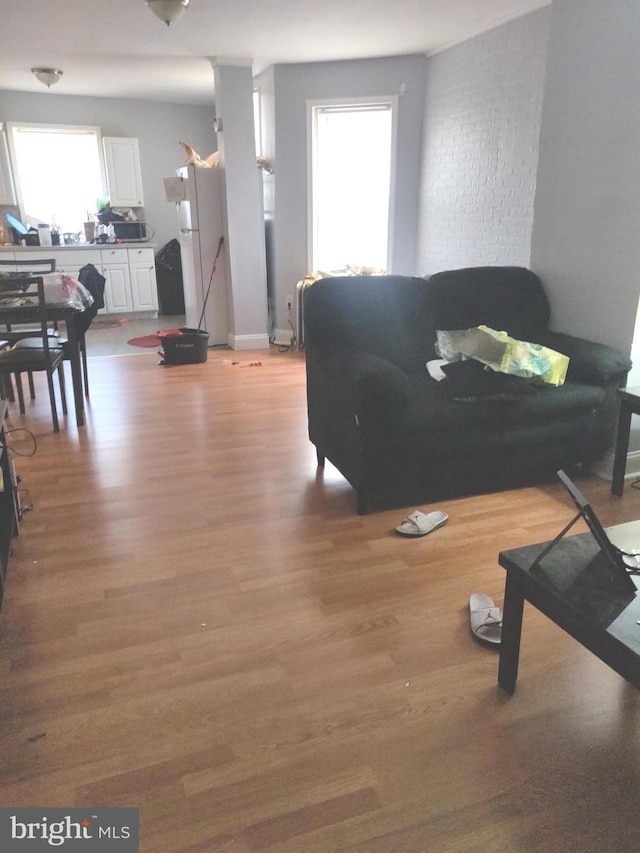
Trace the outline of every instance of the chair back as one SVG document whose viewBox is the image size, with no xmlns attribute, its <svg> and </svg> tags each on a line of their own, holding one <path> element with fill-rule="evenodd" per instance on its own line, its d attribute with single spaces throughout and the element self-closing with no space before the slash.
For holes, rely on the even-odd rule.
<svg viewBox="0 0 640 853">
<path fill-rule="evenodd" d="M 21 268 L 30 272 L 36 269 L 39 272 L 56 272 L 56 258 L 39 258 L 37 259 L 26 259 L 12 260 L 0 259 L 0 267 L 11 267 L 16 269 L 12 271 L 20 271 Z"/>
<path fill-rule="evenodd" d="M 104 297 L 106 278 L 99 272 L 95 266 L 91 264 L 87 264 L 80 269 L 78 276 L 78 280 L 89 292 L 94 300 L 92 305 L 72 319 L 74 323 L 77 334 L 82 337 L 86 333 L 99 310 L 105 306 Z"/>
</svg>

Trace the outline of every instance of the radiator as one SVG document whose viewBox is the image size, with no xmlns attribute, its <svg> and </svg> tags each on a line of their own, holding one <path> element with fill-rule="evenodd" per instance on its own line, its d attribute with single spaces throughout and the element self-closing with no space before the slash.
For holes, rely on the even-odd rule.
<svg viewBox="0 0 640 853">
<path fill-rule="evenodd" d="M 304 280 L 300 280 L 296 285 L 295 298 L 295 331 L 298 350 L 304 350 L 304 294 L 306 289 Z"/>
</svg>

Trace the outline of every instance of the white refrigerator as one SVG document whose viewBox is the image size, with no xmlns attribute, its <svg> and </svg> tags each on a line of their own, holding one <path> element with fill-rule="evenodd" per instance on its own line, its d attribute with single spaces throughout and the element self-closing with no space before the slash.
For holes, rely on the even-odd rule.
<svg viewBox="0 0 640 853">
<path fill-rule="evenodd" d="M 181 201 L 177 201 L 178 220 L 185 302 L 186 327 L 197 328 L 201 317 L 220 239 L 224 236 L 224 245 L 216 267 L 200 328 L 209 332 L 209 345 L 227 344 L 230 326 L 229 322 L 227 289 L 228 283 L 228 239 L 227 234 L 224 171 L 216 168 L 200 168 L 186 166 L 177 170 L 177 177 L 182 181 Z"/>
</svg>

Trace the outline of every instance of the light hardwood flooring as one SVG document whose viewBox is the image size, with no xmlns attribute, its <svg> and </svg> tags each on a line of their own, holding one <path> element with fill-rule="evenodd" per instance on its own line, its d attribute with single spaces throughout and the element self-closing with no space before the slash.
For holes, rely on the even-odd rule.
<svg viewBox="0 0 640 853">
<path fill-rule="evenodd" d="M 94 320 L 86 335 L 87 357 L 92 358 L 106 356 L 135 355 L 145 354 L 145 348 L 135 347 L 127 343 L 129 339 L 153 334 L 162 329 L 173 329 L 185 326 L 185 315 L 162 315 L 156 318 L 137 319 L 133 315 L 126 316 L 114 315 L 106 316 L 98 315 Z"/>
<path fill-rule="evenodd" d="M 467 604 L 471 592 L 486 592 L 501 606 L 505 573 L 497 564 L 498 551 L 552 538 L 574 513 L 561 486 L 555 484 L 434 504 L 450 515 L 449 524 L 423 539 L 401 539 L 392 531 L 405 512 L 395 509 L 357 517 L 353 491 L 330 465 L 319 472 L 306 432 L 304 358 L 298 353 L 221 351 L 212 352 L 206 364 L 161 368 L 154 350 L 119 358 L 92 358 L 86 428 L 77 430 L 72 411 L 57 435 L 52 432 L 46 391 L 42 383 L 24 418 L 13 405 L 6 429 L 30 428 L 38 442 L 35 456 L 15 458 L 25 502 L 31 504 L 14 545 L 0 625 L 0 806 L 138 806 L 143 853 L 555 853 L 640 850 L 640 695 L 529 605 L 525 612 L 519 683 L 512 698 L 497 688 L 497 652 L 478 643 L 469 632 Z M 593 478 L 578 478 L 606 525 L 640 516 L 640 492 L 628 487 L 622 500 L 610 497 L 608 484 Z M 13 450 L 28 453 L 29 439 L 19 431 L 8 433 Z"/>
</svg>

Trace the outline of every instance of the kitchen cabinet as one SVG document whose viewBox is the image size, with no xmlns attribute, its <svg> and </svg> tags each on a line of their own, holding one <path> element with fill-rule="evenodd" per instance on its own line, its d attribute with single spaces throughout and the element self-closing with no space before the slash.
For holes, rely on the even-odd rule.
<svg viewBox="0 0 640 853">
<path fill-rule="evenodd" d="M 115 313 L 149 311 L 157 312 L 158 304 L 154 254 L 152 249 L 145 248 L 127 249 L 115 248 L 101 251 L 102 263 L 102 272 L 107 280 L 105 291 L 105 303 L 107 313 Z"/>
<path fill-rule="evenodd" d="M 100 267 L 101 259 L 99 250 L 83 250 L 65 249 L 64 251 L 52 252 L 46 256 L 56 258 L 56 271 L 65 273 L 77 280 L 80 269 L 87 264 L 93 264 L 98 270 Z M 36 258 L 35 253 L 32 257 Z"/>
<path fill-rule="evenodd" d="M 138 138 L 112 137 L 103 137 L 103 146 L 109 194 L 111 207 L 139 207 L 144 204 Z"/>
<path fill-rule="evenodd" d="M 156 317 L 158 309 L 158 301 L 154 249 L 145 247 L 125 247 L 119 245 L 115 246 L 76 248 L 72 247 L 39 249 L 18 249 L 14 251 L 1 250 L 0 257 L 6 260 L 18 258 L 26 260 L 37 260 L 44 257 L 56 259 L 57 272 L 63 272 L 77 279 L 81 268 L 87 264 L 93 264 L 106 279 L 105 290 L 105 308 L 100 310 L 99 314 L 115 314 L 143 312 L 152 312 Z M 5 271 L 10 271 L 12 267 L 4 267 Z"/>
<path fill-rule="evenodd" d="M 67 274 L 77 280 L 80 269 L 87 264 L 92 264 L 99 270 L 101 266 L 101 254 L 99 250 L 66 249 L 61 250 L 54 247 L 44 250 L 22 250 L 12 253 L 2 252 L 2 258 L 6 259 L 13 258 L 18 258 L 22 260 L 31 260 L 36 261 L 43 258 L 56 258 L 56 271 Z"/>
<path fill-rule="evenodd" d="M 154 254 L 152 249 L 140 248 L 138 249 L 128 249 L 128 260 L 133 308 L 134 311 L 158 311 L 158 298 Z"/>
<path fill-rule="evenodd" d="M 101 250 L 102 266 L 102 274 L 106 278 L 105 293 L 105 310 L 107 314 L 118 313 L 124 313 L 133 311 L 133 302 L 131 292 L 131 282 L 127 251 L 126 249 Z"/>
<path fill-rule="evenodd" d="M 5 205 L 12 205 L 16 204 L 16 200 L 14 187 L 10 165 L 8 148 L 5 128 L 0 124 L 0 204 Z"/>
</svg>

